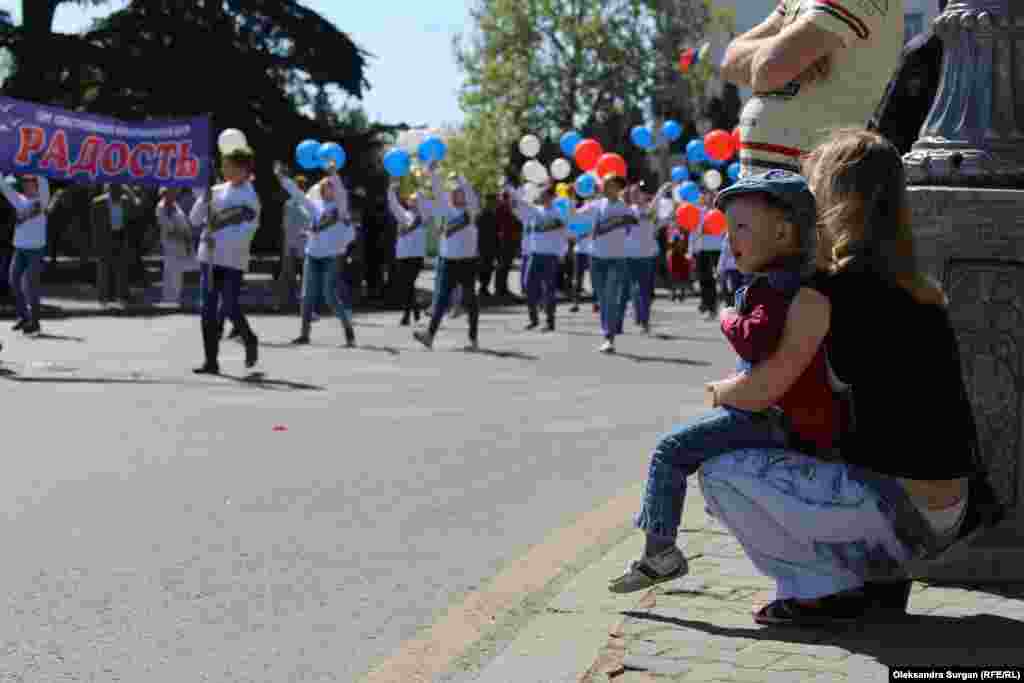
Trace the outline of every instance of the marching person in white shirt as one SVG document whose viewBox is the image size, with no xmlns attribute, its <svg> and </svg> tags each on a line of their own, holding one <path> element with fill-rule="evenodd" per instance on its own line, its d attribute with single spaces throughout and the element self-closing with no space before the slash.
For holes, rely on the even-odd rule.
<svg viewBox="0 0 1024 683">
<path fill-rule="evenodd" d="M 17 192 L 0 179 L 0 191 L 15 210 L 17 216 L 13 239 L 14 252 L 9 271 L 10 284 L 15 297 L 17 320 L 13 328 L 27 335 L 39 334 L 40 330 L 40 279 L 47 242 L 47 221 L 46 210 L 49 205 L 50 197 L 48 180 L 43 176 L 21 176 L 22 192 Z"/>
<path fill-rule="evenodd" d="M 337 174 L 333 161 L 328 168 L 328 176 L 304 195 L 294 182 L 285 175 L 282 168 L 277 169 L 280 183 L 292 198 L 301 202 L 312 218 L 312 225 L 306 241 L 303 281 L 300 336 L 291 343 L 298 345 L 310 344 L 311 319 L 322 298 L 328 301 L 342 325 L 346 338 L 345 347 L 352 348 L 356 344 L 352 318 L 352 302 L 345 297 L 349 287 L 339 286 L 338 262 L 355 239 L 355 232 L 349 212 L 348 194 Z"/>
<path fill-rule="evenodd" d="M 453 289 L 461 285 L 463 290 L 463 303 L 469 316 L 469 342 L 464 349 L 471 351 L 478 350 L 478 333 L 479 309 L 476 288 L 478 253 L 478 230 L 475 224 L 481 210 L 477 194 L 462 175 L 457 178 L 457 186 L 450 194 L 444 190 L 434 162 L 428 168 L 434 196 L 433 215 L 440 220 L 442 233 L 434 289 L 434 299 L 430 323 L 427 331 L 415 331 L 413 337 L 429 349 L 440 326 L 442 318 L 450 302 Z"/>
<path fill-rule="evenodd" d="M 622 299 L 622 289 L 626 284 L 625 244 L 627 232 L 636 228 L 637 220 L 633 210 L 622 201 L 622 193 L 627 185 L 626 179 L 618 175 L 610 174 L 604 177 L 604 198 L 591 203 L 588 207 L 577 212 L 593 221 L 593 241 L 591 261 L 591 279 L 600 314 L 601 326 L 605 341 L 597 350 L 607 354 L 615 353 L 614 337 L 621 331 Z"/>
<path fill-rule="evenodd" d="M 659 220 L 658 213 L 662 198 L 672 189 L 672 183 L 668 182 L 660 188 L 653 199 L 637 186 L 631 187 L 629 202 L 633 207 L 637 218 L 637 227 L 628 232 L 625 249 L 628 279 L 627 285 L 623 288 L 620 308 L 624 311 L 627 301 L 632 297 L 634 318 L 637 325 L 641 327 L 646 334 L 650 334 L 650 316 L 659 249 L 656 236 Z"/>
<path fill-rule="evenodd" d="M 527 240 L 526 248 L 525 291 L 529 315 L 528 331 L 539 327 L 538 305 L 543 304 L 546 316 L 546 332 L 554 332 L 559 273 L 559 262 L 567 246 L 568 228 L 560 212 L 552 205 L 557 193 L 552 185 L 547 187 L 541 193 L 542 208 L 526 202 L 520 191 L 508 185 L 507 190 L 513 204 L 513 209 L 524 226 L 524 236 Z"/>
<path fill-rule="evenodd" d="M 179 190 L 173 187 L 166 187 L 161 190 L 161 198 L 156 208 L 156 217 L 160 231 L 163 260 L 163 289 L 162 300 L 166 303 L 172 303 L 183 305 L 182 296 L 183 277 L 186 272 L 199 270 L 199 264 L 195 257 L 192 246 L 192 227 L 185 213 L 177 201 Z"/>
<path fill-rule="evenodd" d="M 396 289 L 404 305 L 403 314 L 400 320 L 400 326 L 409 326 L 411 315 L 418 323 L 420 319 L 420 310 L 416 298 L 416 283 L 423 266 L 426 253 L 426 237 L 425 218 L 431 214 L 431 204 L 418 193 L 404 201 L 399 199 L 397 191 L 399 184 L 397 180 L 390 185 L 388 193 L 388 202 L 389 208 L 398 225 L 398 234 L 395 247 L 395 267 Z"/>
<path fill-rule="evenodd" d="M 213 187 L 211 193 L 206 193 L 194 204 L 190 217 L 193 225 L 204 225 L 198 252 L 201 276 L 202 327 L 205 363 L 193 371 L 197 374 L 220 374 L 218 357 L 223 325 L 218 313 L 222 301 L 225 317 L 231 319 L 245 346 L 245 367 L 252 368 L 258 360 L 258 340 L 240 307 L 239 299 L 244 273 L 248 270 L 251 244 L 259 223 L 261 203 L 249 179 L 255 164 L 254 153 L 247 148 L 240 148 L 224 156 L 222 162 L 222 173 L 226 181 Z M 212 220 L 208 223 L 208 204 Z"/>
</svg>

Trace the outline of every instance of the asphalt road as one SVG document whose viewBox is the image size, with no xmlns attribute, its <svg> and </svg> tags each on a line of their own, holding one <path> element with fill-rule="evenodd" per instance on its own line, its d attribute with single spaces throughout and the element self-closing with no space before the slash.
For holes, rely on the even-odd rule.
<svg viewBox="0 0 1024 683">
<path fill-rule="evenodd" d="M 646 338 L 628 324 L 616 358 L 594 353 L 600 339 L 593 313 L 562 314 L 557 334 L 524 333 L 522 308 L 483 312 L 480 354 L 463 353 L 466 319 L 446 322 L 431 353 L 421 348 L 391 313 L 358 317 L 359 350 L 340 349 L 341 329 L 328 317 L 315 324 L 312 347 L 287 347 L 298 328 L 294 317 L 255 317 L 252 322 L 263 343 L 260 382 L 243 382 L 242 347 L 226 342 L 220 365 L 234 377 L 195 377 L 189 370 L 202 359 L 197 318 L 186 316 L 127 319 L 87 318 L 45 322 L 43 339 L 25 339 L 4 331 L 2 359 L 5 475 L 0 480 L 0 536 L 5 550 L 0 575 L 8 606 L 0 615 L 0 681 L 353 681 L 545 537 L 644 477 L 649 450 L 660 433 L 701 406 L 703 381 L 725 375 L 733 356 L 715 326 L 696 315 L 696 302 L 656 302 L 654 337 Z"/>
</svg>

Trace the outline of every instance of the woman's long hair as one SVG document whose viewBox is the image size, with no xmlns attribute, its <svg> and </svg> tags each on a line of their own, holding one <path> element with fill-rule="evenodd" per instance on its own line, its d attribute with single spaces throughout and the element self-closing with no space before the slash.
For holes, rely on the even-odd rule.
<svg viewBox="0 0 1024 683">
<path fill-rule="evenodd" d="M 861 129 L 842 129 L 834 133 L 804 159 L 803 170 L 817 199 L 819 220 L 819 264 L 831 272 L 838 272 L 854 264 L 862 265 L 909 292 L 920 303 L 947 305 L 941 286 L 920 272 L 917 265 L 902 158 L 894 145 L 877 133 Z"/>
</svg>

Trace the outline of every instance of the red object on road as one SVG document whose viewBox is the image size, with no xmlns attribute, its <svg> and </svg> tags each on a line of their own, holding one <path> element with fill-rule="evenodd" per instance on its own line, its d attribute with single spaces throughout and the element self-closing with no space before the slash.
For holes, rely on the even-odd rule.
<svg viewBox="0 0 1024 683">
<path fill-rule="evenodd" d="M 282 425 L 277 425 L 273 427 L 273 431 L 277 432 L 281 432 L 289 430 L 286 426 Z"/>
</svg>

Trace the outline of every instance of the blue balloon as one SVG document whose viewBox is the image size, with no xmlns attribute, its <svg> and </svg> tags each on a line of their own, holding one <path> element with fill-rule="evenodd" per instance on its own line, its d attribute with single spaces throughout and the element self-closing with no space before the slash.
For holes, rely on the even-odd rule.
<svg viewBox="0 0 1024 683">
<path fill-rule="evenodd" d="M 681 137 L 683 131 L 681 125 L 677 122 L 673 120 L 668 120 L 663 124 L 662 131 L 664 137 L 670 141 L 675 141 Z"/>
<path fill-rule="evenodd" d="M 677 166 L 672 168 L 671 175 L 671 179 L 673 183 L 681 183 L 690 179 L 690 174 L 688 168 L 684 166 Z"/>
<path fill-rule="evenodd" d="M 730 164 L 728 168 L 728 177 L 734 181 L 738 180 L 741 171 L 741 167 L 739 162 L 735 162 Z"/>
<path fill-rule="evenodd" d="M 296 160 L 299 166 L 305 170 L 313 170 L 319 168 L 320 164 L 319 155 L 319 151 L 321 146 L 319 142 L 315 140 L 307 139 L 298 144 L 296 150 Z"/>
<path fill-rule="evenodd" d="M 688 162 L 698 164 L 706 164 L 711 161 L 706 152 L 703 141 L 699 138 L 690 141 L 687 145 L 686 151 Z"/>
<path fill-rule="evenodd" d="M 401 149 L 393 149 L 385 155 L 383 162 L 386 171 L 393 177 L 403 177 L 409 173 L 411 165 L 411 159 L 408 153 Z"/>
<path fill-rule="evenodd" d="M 593 175 L 587 173 L 578 177 L 575 184 L 575 188 L 578 195 L 585 198 L 593 195 L 597 188 L 596 180 Z"/>
<path fill-rule="evenodd" d="M 447 150 L 446 144 L 439 138 L 434 137 L 429 139 L 428 142 L 433 160 L 440 162 L 444 160 Z"/>
<path fill-rule="evenodd" d="M 680 201 L 695 203 L 700 199 L 701 194 L 699 186 L 695 183 L 691 181 L 687 181 L 682 183 L 677 190 L 677 196 Z"/>
<path fill-rule="evenodd" d="M 631 131 L 631 139 L 634 144 L 642 149 L 650 149 L 654 145 L 653 135 L 650 129 L 645 126 L 636 126 Z"/>
<path fill-rule="evenodd" d="M 575 155 L 575 147 L 582 141 L 582 137 L 575 131 L 569 131 L 562 135 L 560 142 L 561 149 L 565 157 L 569 159 L 573 159 Z"/>
<path fill-rule="evenodd" d="M 557 209 L 564 220 L 568 220 L 570 211 L 572 207 L 571 201 L 565 197 L 559 197 L 551 204 Z"/>
<path fill-rule="evenodd" d="M 318 157 L 321 167 L 325 169 L 331 161 L 334 161 L 336 169 L 340 170 L 346 163 L 347 157 L 341 145 L 332 142 L 330 143 L 325 143 L 319 147 L 318 153 Z"/>
<path fill-rule="evenodd" d="M 698 139 L 690 141 L 687 145 L 686 150 L 688 160 L 692 163 L 697 164 L 707 162 L 708 158 L 705 152 L 703 141 Z"/>
<path fill-rule="evenodd" d="M 593 219 L 585 216 L 572 216 L 568 222 L 568 226 L 571 232 L 578 236 L 584 235 L 590 232 L 593 227 Z"/>
</svg>

